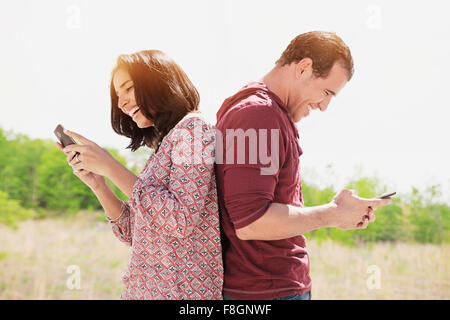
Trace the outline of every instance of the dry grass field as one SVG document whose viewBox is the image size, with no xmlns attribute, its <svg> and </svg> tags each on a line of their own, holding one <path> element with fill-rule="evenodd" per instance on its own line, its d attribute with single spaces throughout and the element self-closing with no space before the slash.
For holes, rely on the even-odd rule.
<svg viewBox="0 0 450 320">
<path fill-rule="evenodd" d="M 0 225 L 0 299 L 118 299 L 123 289 L 121 274 L 126 268 L 129 256 L 129 248 L 114 237 L 108 224 L 99 221 L 98 213 L 81 213 L 76 216 L 22 222 L 18 230 L 13 230 Z M 388 244 L 375 244 L 371 246 L 360 246 L 352 248 L 330 241 L 321 242 L 308 241 L 308 249 L 310 254 L 313 283 L 312 299 L 450 299 L 450 245 Z M 76 282 L 71 281 L 79 270 L 79 288 L 68 289 Z"/>
</svg>

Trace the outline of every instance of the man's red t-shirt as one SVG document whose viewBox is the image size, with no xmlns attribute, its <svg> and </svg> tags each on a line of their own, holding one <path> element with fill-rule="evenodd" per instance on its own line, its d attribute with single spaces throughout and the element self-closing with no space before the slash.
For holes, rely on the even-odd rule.
<svg viewBox="0 0 450 320">
<path fill-rule="evenodd" d="M 306 240 L 303 235 L 281 240 L 270 241 L 240 240 L 236 235 L 236 230 L 247 226 L 262 216 L 272 202 L 293 205 L 303 207 L 299 158 L 302 153 L 299 143 L 298 131 L 286 107 L 279 98 L 261 82 L 251 82 L 234 95 L 225 100 L 217 114 L 216 128 L 223 136 L 223 147 L 216 143 L 216 164 L 216 174 L 221 220 L 224 235 L 224 293 L 233 298 L 240 299 L 271 299 L 296 294 L 302 294 L 311 290 L 309 258 L 306 249 Z M 274 167 L 274 162 L 261 161 L 261 139 L 267 144 L 267 150 L 262 150 L 263 155 L 271 155 L 272 145 L 278 147 L 274 155 L 278 162 L 277 170 L 272 174 L 262 174 L 261 168 Z M 226 157 L 227 153 L 232 151 L 233 147 L 226 138 L 240 129 L 248 133 L 244 148 L 238 148 L 238 139 L 234 137 L 234 156 L 233 161 Z M 251 132 L 256 133 L 258 144 L 250 143 Z M 272 139 L 274 134 L 273 129 L 278 130 L 278 139 Z M 239 153 L 245 150 L 245 157 L 239 161 Z M 251 160 L 256 151 L 258 153 L 257 162 Z M 266 134 L 261 134 L 266 128 Z"/>
</svg>

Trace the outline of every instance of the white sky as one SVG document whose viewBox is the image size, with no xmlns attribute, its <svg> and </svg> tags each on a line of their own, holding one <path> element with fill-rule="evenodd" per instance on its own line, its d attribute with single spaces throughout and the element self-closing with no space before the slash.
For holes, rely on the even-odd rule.
<svg viewBox="0 0 450 320">
<path fill-rule="evenodd" d="M 124 150 L 129 140 L 114 133 L 110 124 L 109 80 L 112 68 L 118 55 L 145 49 L 161 49 L 177 61 L 198 88 L 201 96 L 201 110 L 214 125 L 215 115 L 223 100 L 248 82 L 259 79 L 271 69 L 292 38 L 301 33 L 313 30 L 335 31 L 350 46 L 355 62 L 355 76 L 324 113 L 316 111 L 298 124 L 304 153 L 301 158 L 302 174 L 322 186 L 333 185 L 341 188 L 360 169 L 364 176 L 378 176 L 389 191 L 410 192 L 413 186 L 420 190 L 435 183 L 442 183 L 445 201 L 450 201 L 450 171 L 448 79 L 450 68 L 450 35 L 449 2 L 445 1 L 256 1 L 139 1 L 59 0 L 33 1 L 18 0 L 0 2 L 0 126 L 4 129 L 25 134 L 33 138 L 54 138 L 52 131 L 58 123 L 82 134 L 101 145 Z M 332 164 L 334 175 L 330 178 L 327 164 Z"/>
</svg>

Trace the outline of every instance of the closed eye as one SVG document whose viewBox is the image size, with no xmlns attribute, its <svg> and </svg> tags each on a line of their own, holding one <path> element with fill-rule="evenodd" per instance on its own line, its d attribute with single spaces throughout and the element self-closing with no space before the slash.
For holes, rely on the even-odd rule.
<svg viewBox="0 0 450 320">
<path fill-rule="evenodd" d="M 128 93 L 131 89 L 131 88 L 135 87 L 133 85 L 124 90 Z M 119 96 L 119 94 L 116 90 L 116 95 Z"/>
<path fill-rule="evenodd" d="M 329 95 L 336 96 L 336 93 L 334 91 L 327 89 L 325 90 L 324 91 L 327 96 Z"/>
</svg>

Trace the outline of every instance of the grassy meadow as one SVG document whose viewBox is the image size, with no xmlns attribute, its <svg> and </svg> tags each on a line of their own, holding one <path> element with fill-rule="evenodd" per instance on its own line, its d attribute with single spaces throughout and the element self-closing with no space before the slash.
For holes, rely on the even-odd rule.
<svg viewBox="0 0 450 320">
<path fill-rule="evenodd" d="M 102 212 L 81 212 L 73 216 L 22 221 L 17 231 L 0 224 L 0 299 L 118 299 L 124 288 L 121 280 L 121 276 L 127 265 L 130 249 L 114 237 L 109 225 L 102 221 Z M 450 244 L 437 245 L 409 243 L 379 243 L 350 247 L 328 240 L 319 242 L 311 239 L 308 243 L 313 283 L 312 299 L 450 299 Z M 67 282 L 73 275 L 68 266 L 78 266 L 80 273 L 79 282 L 80 288 L 69 289 Z M 378 270 L 378 287 L 374 288 L 368 285 L 368 279 L 374 275 L 372 265 Z"/>
</svg>

